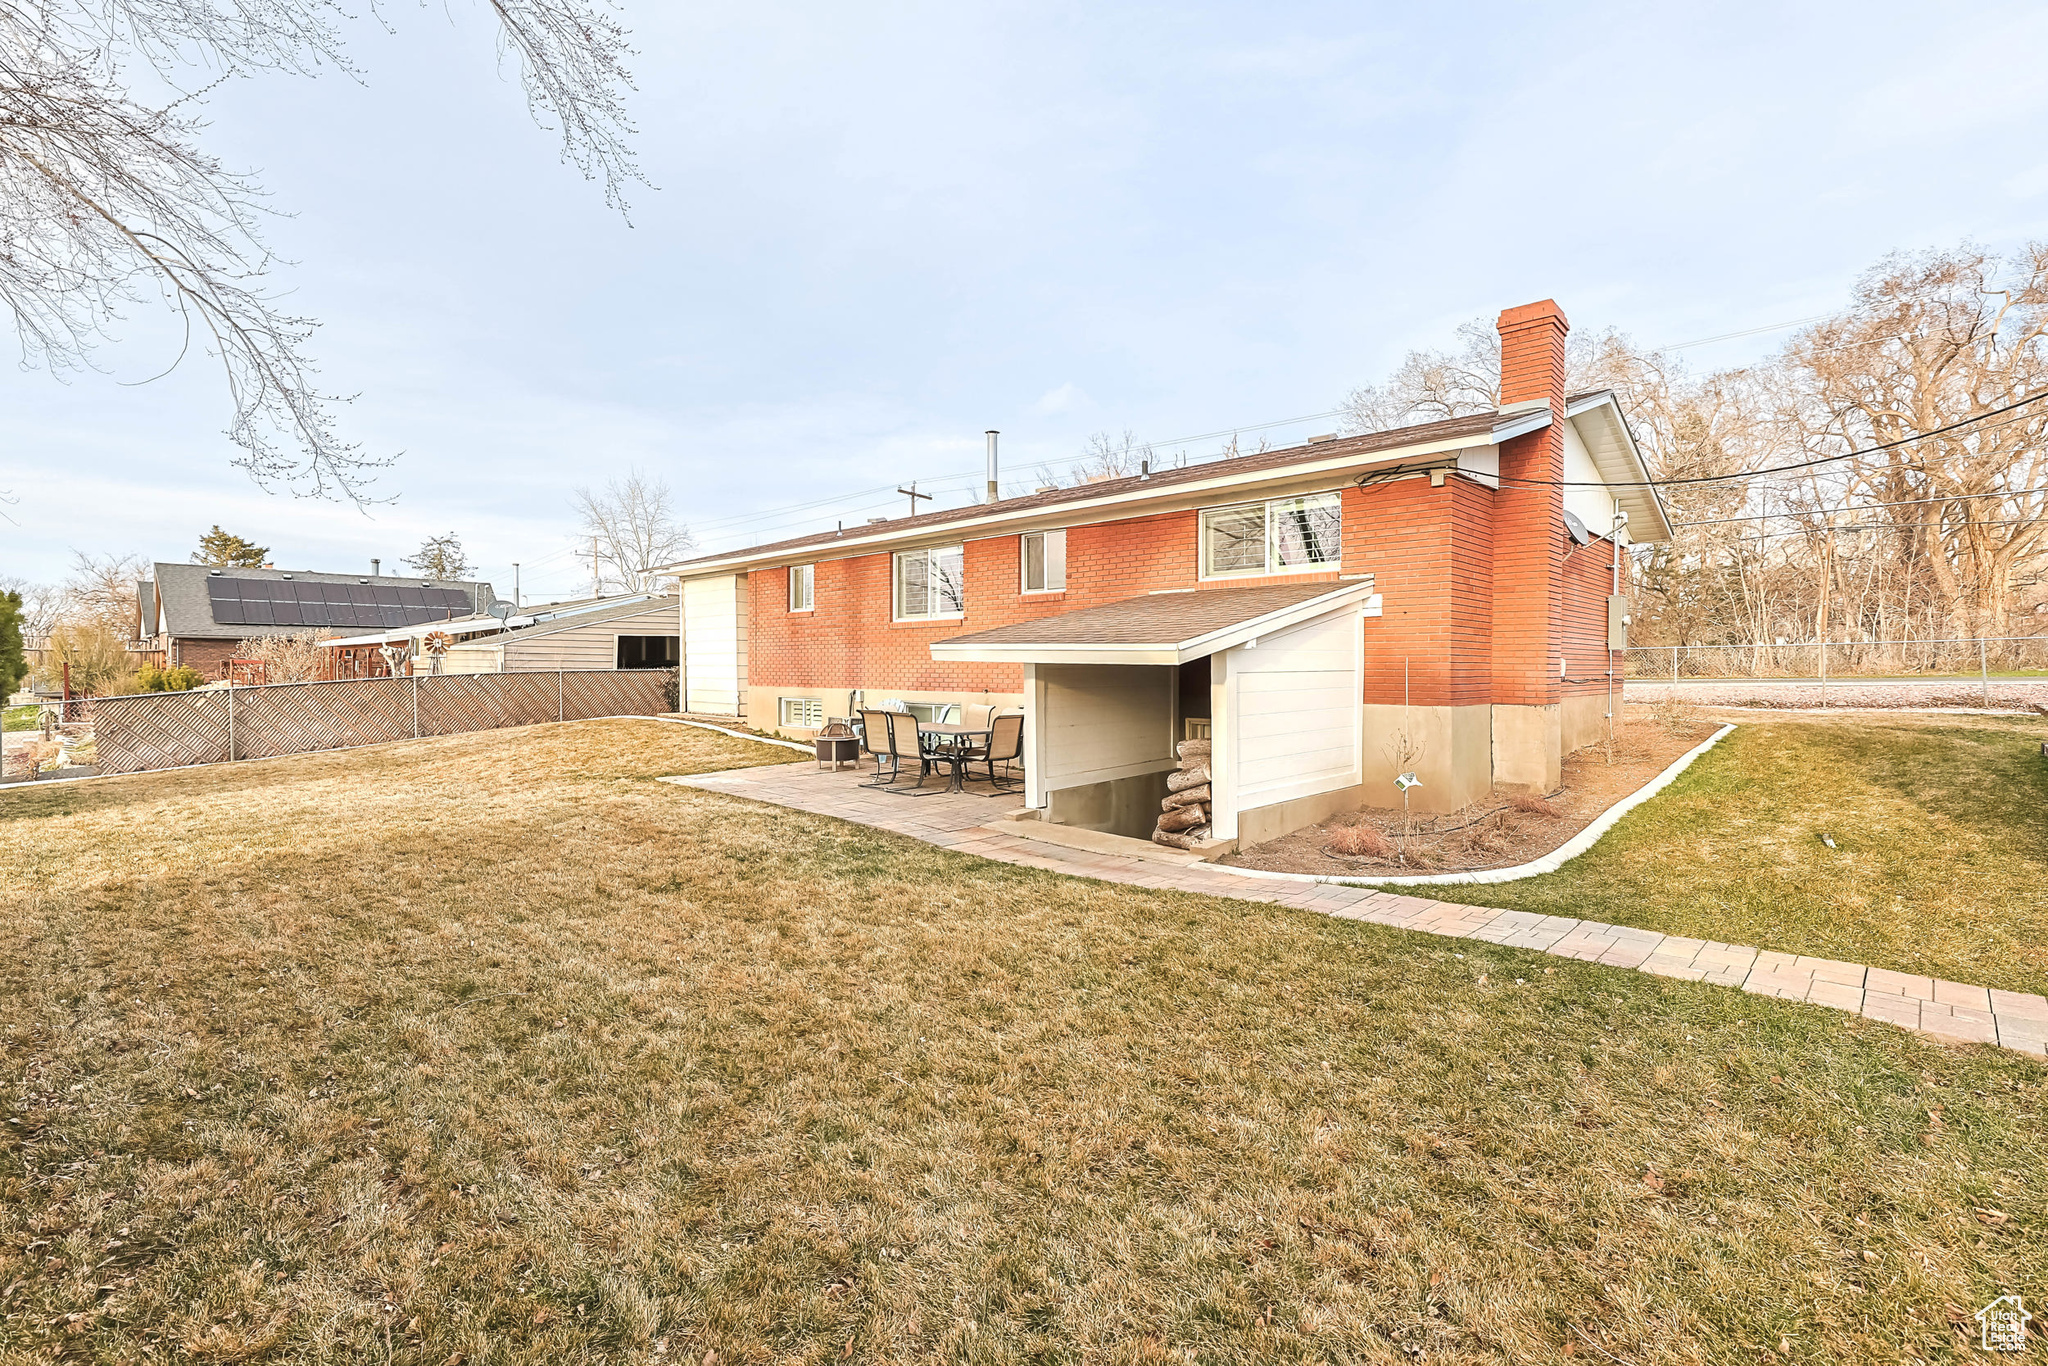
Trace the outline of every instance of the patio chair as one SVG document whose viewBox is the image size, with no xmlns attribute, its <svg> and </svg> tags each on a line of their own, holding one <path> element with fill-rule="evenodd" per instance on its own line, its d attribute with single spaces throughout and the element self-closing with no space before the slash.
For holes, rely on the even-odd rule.
<svg viewBox="0 0 2048 1366">
<path fill-rule="evenodd" d="M 859 713 L 860 723 L 860 743 L 862 751 L 874 759 L 876 766 L 875 781 L 863 785 L 875 787 L 886 786 L 881 777 L 885 763 L 892 772 L 887 782 L 896 782 L 896 758 L 891 749 L 889 735 L 892 713 L 880 710 L 864 710 Z"/>
<path fill-rule="evenodd" d="M 1021 712 L 994 716 L 990 723 L 991 734 L 986 746 L 978 746 L 966 756 L 969 764 L 987 764 L 988 780 L 999 792 L 1016 791 L 1022 783 L 1010 776 L 1011 766 L 1021 761 L 1024 716 Z M 1004 774 L 1000 779 L 994 770 L 997 763 L 1004 765 Z"/>
<path fill-rule="evenodd" d="M 887 728 L 887 749 L 891 767 L 890 784 L 895 784 L 902 762 L 913 759 L 919 763 L 919 777 L 916 786 L 921 788 L 933 765 L 933 761 L 923 747 L 920 721 L 914 715 L 907 713 L 885 713 Z"/>
<path fill-rule="evenodd" d="M 973 729 L 987 729 L 997 709 L 993 705 L 983 704 L 968 704 L 961 709 L 961 723 Z"/>
</svg>

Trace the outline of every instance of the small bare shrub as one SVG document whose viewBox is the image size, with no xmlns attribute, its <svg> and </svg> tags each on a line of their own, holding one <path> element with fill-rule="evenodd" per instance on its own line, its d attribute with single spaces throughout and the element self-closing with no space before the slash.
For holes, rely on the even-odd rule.
<svg viewBox="0 0 2048 1366">
<path fill-rule="evenodd" d="M 1702 710 L 1699 705 L 1683 697 L 1665 696 L 1652 705 L 1650 716 L 1652 721 L 1664 728 L 1670 734 L 1676 735 L 1693 729 L 1703 723 Z"/>
<path fill-rule="evenodd" d="M 1347 856 L 1385 858 L 1393 856 L 1395 852 L 1394 846 L 1383 833 L 1371 825 L 1361 824 L 1341 827 L 1332 832 L 1325 847 L 1331 852 Z"/>
<path fill-rule="evenodd" d="M 1562 812 L 1544 797 L 1533 794 L 1517 794 L 1510 798 L 1510 804 L 1517 812 L 1555 819 L 1562 817 Z"/>
</svg>

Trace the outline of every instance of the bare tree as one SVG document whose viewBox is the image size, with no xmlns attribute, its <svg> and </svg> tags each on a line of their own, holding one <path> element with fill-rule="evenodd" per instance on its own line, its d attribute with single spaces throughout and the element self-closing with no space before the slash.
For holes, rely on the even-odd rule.
<svg viewBox="0 0 2048 1366">
<path fill-rule="evenodd" d="M 123 639 L 132 638 L 136 621 L 137 583 L 151 573 L 149 564 L 136 555 L 96 555 L 74 550 L 71 572 L 65 583 L 59 613 L 60 620 L 98 622 L 118 631 Z"/>
<path fill-rule="evenodd" d="M 310 75 L 325 65 L 350 72 L 337 22 L 345 13 L 329 0 L 0 0 L 0 297 L 14 317 L 25 363 L 59 370 L 85 367 L 127 305 L 157 299 L 183 318 L 187 352 L 195 340 L 222 365 L 233 409 L 227 432 L 242 451 L 236 461 L 262 486 L 284 485 L 301 494 L 365 500 L 375 470 L 390 463 L 340 439 L 308 349 L 312 320 L 284 311 L 268 282 L 274 262 L 257 229 L 264 206 L 256 182 L 201 150 L 198 107 L 217 84 L 260 70 Z M 559 129 L 565 159 L 604 184 L 607 201 L 623 210 L 623 185 L 639 177 L 626 146 L 627 37 L 602 0 L 488 0 L 505 50 L 516 55 L 532 113 Z M 138 98 L 126 72 L 139 62 L 173 85 L 187 71 L 208 71 L 211 83 L 159 105 Z"/>
<path fill-rule="evenodd" d="M 48 635 L 59 619 L 64 592 L 60 586 L 33 582 L 14 576 L 0 577 L 0 590 L 18 592 L 22 598 L 21 617 L 21 631 L 25 638 L 39 638 Z"/>
<path fill-rule="evenodd" d="M 646 475 L 636 468 L 595 492 L 586 487 L 575 490 L 581 531 L 591 545 L 585 556 L 591 561 L 596 588 L 601 592 L 636 592 L 653 590 L 660 578 L 647 572 L 650 567 L 675 561 L 695 546 L 687 527 L 675 520 L 671 492 L 664 481 Z"/>
<path fill-rule="evenodd" d="M 1841 313 L 1796 335 L 1778 354 L 1749 366 L 1698 377 L 1614 332 L 1573 334 L 1567 349 L 1569 391 L 1615 391 L 1677 526 L 1672 542 L 1635 550 L 1636 639 L 1642 643 L 1756 647 L 1787 641 L 1961 640 L 2040 633 L 2048 613 L 2048 401 L 2031 401 L 2048 390 L 2048 246 L 2033 245 L 2002 259 L 1967 243 L 1957 249 L 1887 257 L 1863 277 Z M 1347 402 L 1351 430 L 1375 430 L 1489 409 L 1498 393 L 1498 346 L 1491 329 L 1478 319 L 1460 328 L 1453 352 L 1413 352 L 1385 383 L 1354 389 Z M 1893 650 L 1872 658 L 1924 667 L 1942 654 Z"/>
<path fill-rule="evenodd" d="M 461 580 L 470 575 L 474 569 L 457 535 L 451 532 L 445 535 L 428 537 L 413 556 L 407 558 L 402 562 L 424 575 L 434 579 Z"/>
</svg>

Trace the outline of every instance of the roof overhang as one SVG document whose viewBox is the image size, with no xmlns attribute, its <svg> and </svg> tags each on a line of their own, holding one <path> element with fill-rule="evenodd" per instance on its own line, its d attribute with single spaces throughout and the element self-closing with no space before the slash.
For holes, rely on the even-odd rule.
<svg viewBox="0 0 2048 1366">
<path fill-rule="evenodd" d="M 1534 411 L 1505 413 L 1492 430 L 1375 451 L 1303 460 L 1250 473 L 1222 471 L 1212 478 L 1179 480 L 1153 488 L 1125 488 L 1113 494 L 1005 510 L 999 502 L 983 514 L 915 528 L 865 527 L 813 542 L 737 552 L 649 568 L 646 572 L 692 579 L 892 550 L 907 550 L 1044 529 L 1051 529 L 1214 504 L 1220 500 L 1264 496 L 1270 489 L 1412 461 L 1418 458 L 1486 447 L 1550 424 L 1549 408 Z"/>
<path fill-rule="evenodd" d="M 1672 540 L 1674 532 L 1642 454 L 1633 437 L 1615 394 L 1610 390 L 1582 396 L 1567 405 L 1566 415 L 1584 444 L 1599 475 L 1628 516 L 1627 531 L 1630 542 L 1656 542 Z"/>
<path fill-rule="evenodd" d="M 1362 609 L 1363 615 L 1379 616 L 1379 601 L 1370 576 L 1335 585 L 1330 592 L 1211 630 L 1185 640 L 1071 643 L 1067 642 L 977 642 L 970 640 L 935 642 L 929 649 L 935 661 L 1061 664 L 1180 665 L 1337 612 Z M 1053 621 L 1070 614 L 1060 614 L 1042 620 Z"/>
</svg>

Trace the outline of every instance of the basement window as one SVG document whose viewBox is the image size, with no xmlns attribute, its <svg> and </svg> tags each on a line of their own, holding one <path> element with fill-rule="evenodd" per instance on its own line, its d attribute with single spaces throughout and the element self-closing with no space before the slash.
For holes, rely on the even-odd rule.
<svg viewBox="0 0 2048 1366">
<path fill-rule="evenodd" d="M 894 555 L 894 618 L 900 622 L 964 617 L 963 547 L 957 545 L 900 553 Z"/>
<path fill-rule="evenodd" d="M 1027 593 L 1064 591 L 1065 585 L 1065 548 L 1066 534 L 1064 529 L 1028 534 L 1021 537 L 1021 575 L 1022 591 Z"/>
<path fill-rule="evenodd" d="M 778 699 L 780 724 L 786 728 L 821 729 L 824 724 L 823 704 L 821 698 L 783 697 Z"/>
<path fill-rule="evenodd" d="M 1220 578 L 1304 572 L 1338 567 L 1341 562 L 1341 505 L 1338 493 L 1326 493 L 1207 509 L 1201 515 L 1201 577 Z"/>
</svg>

